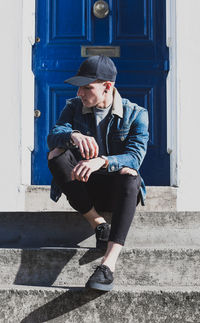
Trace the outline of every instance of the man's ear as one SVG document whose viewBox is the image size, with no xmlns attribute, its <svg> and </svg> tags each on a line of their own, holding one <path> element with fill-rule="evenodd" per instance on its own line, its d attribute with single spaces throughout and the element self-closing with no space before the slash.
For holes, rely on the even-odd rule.
<svg viewBox="0 0 200 323">
<path fill-rule="evenodd" d="M 106 90 L 110 90 L 111 86 L 112 86 L 111 82 L 105 82 L 106 88 Z"/>
</svg>

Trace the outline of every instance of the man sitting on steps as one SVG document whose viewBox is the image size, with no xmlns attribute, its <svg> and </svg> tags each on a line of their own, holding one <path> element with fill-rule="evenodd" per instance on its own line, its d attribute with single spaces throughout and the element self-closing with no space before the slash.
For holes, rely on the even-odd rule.
<svg viewBox="0 0 200 323">
<path fill-rule="evenodd" d="M 89 222 L 96 232 L 96 247 L 106 250 L 101 262 L 86 284 L 86 287 L 108 291 L 113 288 L 113 274 L 116 262 L 125 240 L 135 212 L 136 207 L 139 201 L 143 203 L 145 195 L 145 185 L 138 172 L 146 152 L 148 137 L 148 117 L 147 110 L 133 103 L 126 99 L 122 99 L 114 86 L 117 73 L 116 67 L 111 59 L 105 56 L 91 56 L 82 63 L 77 75 L 65 81 L 78 87 L 78 97 L 68 100 L 56 124 L 50 132 L 48 139 L 48 143 L 50 151 L 48 157 L 48 165 L 53 177 L 51 196 L 56 202 L 62 193 L 64 193 L 72 207 L 82 214 Z M 107 224 L 104 218 L 100 215 L 99 211 L 108 211 L 112 212 L 111 226 Z"/>
</svg>

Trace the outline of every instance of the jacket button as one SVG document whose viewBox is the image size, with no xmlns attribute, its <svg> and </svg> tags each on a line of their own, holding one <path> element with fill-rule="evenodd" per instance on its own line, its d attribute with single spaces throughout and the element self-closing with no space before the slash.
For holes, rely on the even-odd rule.
<svg viewBox="0 0 200 323">
<path fill-rule="evenodd" d="M 121 138 L 121 141 L 124 141 L 125 139 L 125 137 L 123 135 Z"/>
<path fill-rule="evenodd" d="M 111 166 L 111 170 L 114 171 L 115 170 L 115 166 Z"/>
</svg>

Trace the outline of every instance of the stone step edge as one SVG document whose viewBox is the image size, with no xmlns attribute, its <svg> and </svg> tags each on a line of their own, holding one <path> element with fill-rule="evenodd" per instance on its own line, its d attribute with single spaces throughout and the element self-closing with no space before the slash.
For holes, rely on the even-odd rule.
<svg viewBox="0 0 200 323">
<path fill-rule="evenodd" d="M 173 286 L 167 285 L 169 286 L 165 286 L 159 285 L 161 286 L 141 285 L 127 286 L 116 284 L 118 285 L 114 285 L 113 290 L 108 293 L 117 292 L 119 292 L 123 293 L 124 292 L 141 293 L 145 292 L 150 293 L 154 292 L 159 293 L 165 292 L 166 293 L 188 293 L 199 292 L 200 294 L 200 286 L 191 285 L 187 286 Z M 62 292 L 73 291 L 75 292 L 79 290 L 83 291 L 87 291 L 90 289 L 86 289 L 85 286 L 81 285 L 75 285 L 62 287 L 56 286 L 42 286 L 20 285 L 16 285 L 12 284 L 14 285 L 0 285 L 0 292 L 5 291 L 18 291 L 22 290 L 29 291 L 27 290 L 34 291 L 44 291 L 42 290 L 53 292 L 51 291 Z"/>
<path fill-rule="evenodd" d="M 27 211 L 72 211 L 73 209 L 68 202 L 63 194 L 59 201 L 56 203 L 50 200 L 50 185 L 31 185 L 27 186 L 25 185 L 22 189 L 25 193 L 25 206 L 24 210 Z M 177 211 L 177 188 L 169 186 L 147 186 L 147 197 L 146 201 L 145 206 L 138 205 L 137 210 L 144 211 Z"/>
<path fill-rule="evenodd" d="M 160 252 L 164 251 L 173 252 L 188 252 L 186 253 L 195 252 L 200 252 L 200 248 L 195 246 L 193 247 L 188 247 L 186 248 L 182 246 L 177 246 L 173 247 L 170 245 L 171 246 L 166 246 L 150 247 L 146 246 L 136 247 L 138 246 L 128 247 L 124 246 L 120 254 L 132 252 L 142 251 L 151 252 Z M 97 249 L 92 247 L 91 248 L 85 247 L 75 248 L 77 247 L 32 247 L 18 248 L 10 247 L 12 248 L 4 247 L 0 247 L 0 252 L 2 251 L 6 252 L 7 251 L 17 251 L 15 252 L 31 251 L 35 252 L 36 251 L 54 251 L 52 252 L 60 251 L 64 251 L 68 252 L 76 250 L 77 252 L 80 251 L 85 251 L 85 253 L 89 251 L 91 252 L 98 253 L 103 255 L 103 251 Z"/>
</svg>

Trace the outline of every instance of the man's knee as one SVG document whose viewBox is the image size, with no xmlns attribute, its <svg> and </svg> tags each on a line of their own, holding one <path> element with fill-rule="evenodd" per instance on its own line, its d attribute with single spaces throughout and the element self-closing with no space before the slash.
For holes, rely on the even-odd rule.
<svg viewBox="0 0 200 323">
<path fill-rule="evenodd" d="M 127 196 L 128 195 L 137 195 L 139 191 L 141 184 L 141 180 L 140 175 L 136 172 L 131 172 L 134 170 L 130 169 L 130 172 L 126 172 L 122 174 L 124 176 L 119 176 L 119 184 L 118 186 L 121 192 Z"/>
<path fill-rule="evenodd" d="M 54 152 L 48 159 L 48 167 L 52 174 L 54 178 L 55 182 L 59 180 L 59 184 L 62 182 L 67 182 L 72 180 L 71 171 L 72 173 L 73 168 L 77 165 L 77 161 L 75 157 L 73 152 L 69 149 L 67 150 L 63 149 L 59 149 L 57 148 Z"/>
<path fill-rule="evenodd" d="M 128 175 L 137 176 L 138 174 L 136 170 L 134 169 L 132 169 L 128 167 L 124 167 L 118 172 L 122 175 Z"/>
<path fill-rule="evenodd" d="M 64 149 L 56 148 L 55 149 L 50 152 L 49 151 L 48 158 L 48 167 L 52 174 L 54 176 L 61 173 L 59 172 L 62 172 L 65 164 L 65 151 Z"/>
<path fill-rule="evenodd" d="M 65 150 L 66 149 L 60 148 L 57 148 L 53 149 L 53 150 L 49 152 L 48 156 L 48 160 L 50 160 L 56 157 L 57 157 L 62 154 Z"/>
</svg>

